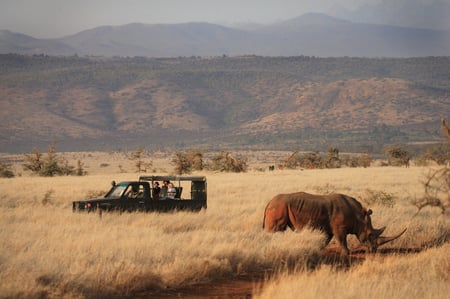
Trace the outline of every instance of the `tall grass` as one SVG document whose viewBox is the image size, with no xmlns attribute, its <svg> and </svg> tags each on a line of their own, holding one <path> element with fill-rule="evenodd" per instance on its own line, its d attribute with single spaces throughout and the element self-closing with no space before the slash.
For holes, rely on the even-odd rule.
<svg viewBox="0 0 450 299">
<path fill-rule="evenodd" d="M 260 298 L 289 298 L 289 288 L 294 294 L 305 293 L 305 297 L 326 297 L 332 289 L 334 297 L 373 297 L 373 292 L 382 297 L 414 297 L 414 290 L 427 297 L 427 288 L 438 287 L 448 295 L 450 264 L 447 245 L 435 248 L 439 240 L 446 242 L 450 229 L 449 217 L 432 208 L 425 209 L 415 216 L 416 208 L 409 203 L 409 196 L 422 191 L 419 181 L 427 169 L 418 167 L 404 168 L 380 168 L 260 172 L 250 172 L 241 174 L 201 173 L 208 178 L 208 209 L 199 213 L 103 213 L 102 217 L 96 214 L 71 213 L 71 201 L 81 199 L 91 192 L 107 191 L 110 181 L 132 180 L 138 178 L 136 173 L 99 174 L 82 177 L 67 177 L 45 178 L 23 176 L 10 179 L 0 179 L 0 240 L 0 297 L 77 297 L 81 298 L 125 296 L 147 291 L 178 287 L 255 271 L 267 271 L 280 274 L 259 291 Z M 375 227 L 387 226 L 385 235 L 394 234 L 408 226 L 407 234 L 385 247 L 432 248 L 419 254 L 398 255 L 384 260 L 375 258 L 351 267 L 349 271 L 339 271 L 323 262 L 323 252 L 319 250 L 324 238 L 320 233 L 307 230 L 274 234 L 265 233 L 262 229 L 263 212 L 268 200 L 278 193 L 304 191 L 315 192 L 328 190 L 345 193 L 356 197 L 363 196 L 368 188 L 396 194 L 397 199 L 393 207 L 381 205 L 371 207 L 374 211 L 372 218 Z M 445 298 L 437 291 L 430 291 L 430 298 Z M 349 237 L 350 249 L 359 245 L 354 237 Z"/>
</svg>

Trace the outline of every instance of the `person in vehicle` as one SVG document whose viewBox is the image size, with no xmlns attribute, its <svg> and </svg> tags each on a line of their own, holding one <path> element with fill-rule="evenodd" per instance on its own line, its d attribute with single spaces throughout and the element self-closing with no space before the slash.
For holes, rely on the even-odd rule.
<svg viewBox="0 0 450 299">
<path fill-rule="evenodd" d="M 138 198 L 139 194 L 139 188 L 138 186 L 130 185 L 127 190 L 125 194 L 126 197 L 134 199 Z"/>
<path fill-rule="evenodd" d="M 161 188 L 160 195 L 160 199 L 165 199 L 168 195 L 168 183 L 169 185 L 170 181 L 163 181 L 163 184 Z"/>
<path fill-rule="evenodd" d="M 175 199 L 176 192 L 176 188 L 175 188 L 173 183 L 169 183 L 168 185 L 168 189 L 167 196 L 169 199 Z"/>
<path fill-rule="evenodd" d="M 160 195 L 161 189 L 158 182 L 156 182 L 154 183 L 153 192 L 153 198 L 154 200 L 158 200 L 160 199 Z"/>
</svg>

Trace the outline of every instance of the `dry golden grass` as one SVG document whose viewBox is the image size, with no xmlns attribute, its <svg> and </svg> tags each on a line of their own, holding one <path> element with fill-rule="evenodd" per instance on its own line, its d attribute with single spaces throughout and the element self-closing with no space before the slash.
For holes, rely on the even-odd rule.
<svg viewBox="0 0 450 299">
<path fill-rule="evenodd" d="M 202 173 L 208 178 L 208 209 L 199 213 L 142 214 L 138 213 L 111 214 L 105 213 L 101 218 L 96 214 L 71 213 L 71 201 L 81 199 L 90 192 L 108 189 L 110 181 L 132 180 L 138 178 L 136 173 L 101 173 L 105 169 L 95 169 L 92 165 L 89 176 L 45 178 L 25 176 L 0 180 L 2 195 L 0 204 L 0 297 L 41 297 L 60 298 L 124 297 L 167 288 L 174 288 L 255 271 L 267 271 L 278 274 L 268 281 L 262 289 L 255 290 L 260 298 L 298 298 L 299 293 L 305 298 L 356 298 L 392 298 L 446 298 L 450 292 L 450 263 L 448 238 L 450 227 L 448 212 L 443 216 L 438 208 L 426 208 L 414 217 L 417 209 L 409 203 L 410 197 L 423 191 L 419 181 L 428 169 L 418 167 L 404 168 L 381 167 L 349 169 L 259 172 L 252 171 L 244 174 Z M 407 227 L 406 235 L 382 248 L 398 248 L 421 249 L 420 253 L 403 254 L 399 251 L 387 257 L 383 255 L 372 255 L 364 261 L 354 262 L 345 271 L 326 262 L 320 249 L 323 239 L 320 233 L 309 231 L 269 234 L 262 231 L 263 211 L 268 200 L 278 193 L 303 190 L 316 193 L 324 190 L 341 192 L 357 197 L 364 195 L 367 188 L 388 192 L 396 196 L 395 207 L 373 206 L 373 223 L 375 227 L 387 226 L 385 235 L 394 234 Z M 359 245 L 352 235 L 349 239 L 350 249 Z"/>
</svg>

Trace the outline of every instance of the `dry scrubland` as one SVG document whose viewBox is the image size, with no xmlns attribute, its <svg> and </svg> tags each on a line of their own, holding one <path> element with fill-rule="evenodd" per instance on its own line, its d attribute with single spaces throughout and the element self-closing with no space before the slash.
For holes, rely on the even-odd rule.
<svg viewBox="0 0 450 299">
<path fill-rule="evenodd" d="M 11 179 L 0 179 L 1 198 L 0 203 L 0 297 L 38 297 L 65 298 L 131 297 L 144 294 L 158 294 L 158 290 L 165 290 L 256 271 L 269 273 L 263 285 L 255 282 L 254 295 L 258 298 L 419 298 L 447 298 L 450 293 L 450 245 L 448 241 L 442 245 L 442 239 L 448 240 L 450 224 L 448 211 L 444 216 L 438 208 L 427 207 L 415 216 L 417 209 L 409 203 L 414 194 L 420 195 L 422 191 L 421 180 L 428 170 L 420 167 L 402 168 L 384 167 L 262 172 L 252 171 L 242 174 L 204 173 L 208 179 L 208 209 L 199 213 L 139 214 L 104 214 L 101 218 L 96 214 L 71 213 L 71 200 L 82 198 L 90 193 L 108 189 L 110 180 L 120 181 L 138 178 L 136 173 L 119 173 L 115 165 L 99 169 L 89 166 L 90 175 L 82 177 L 41 178 L 24 175 Z M 374 213 L 372 219 L 375 227 L 387 226 L 386 235 L 394 234 L 407 227 L 407 232 L 399 239 L 381 248 L 403 250 L 389 250 L 390 254 L 368 255 L 366 259 L 350 259 L 349 264 L 344 263 L 337 257 L 335 266 L 325 256 L 325 252 L 319 249 L 323 239 L 320 233 L 309 231 L 269 234 L 262 231 L 263 211 L 268 200 L 277 193 L 303 190 L 316 193 L 335 191 L 345 193 L 359 198 L 365 195 L 367 188 L 387 192 L 396 195 L 396 204 L 392 207 L 372 206 Z M 352 235 L 349 239 L 350 249 L 359 246 Z M 332 242 L 327 249 L 332 251 L 336 244 Z"/>
</svg>

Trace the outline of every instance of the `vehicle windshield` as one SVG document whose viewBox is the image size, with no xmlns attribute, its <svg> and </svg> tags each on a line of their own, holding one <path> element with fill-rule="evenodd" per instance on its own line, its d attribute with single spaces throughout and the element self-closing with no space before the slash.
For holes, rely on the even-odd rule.
<svg viewBox="0 0 450 299">
<path fill-rule="evenodd" d="M 127 184 L 117 184 L 111 191 L 109 195 L 111 197 L 120 197 L 124 191 L 127 186 Z"/>
</svg>

